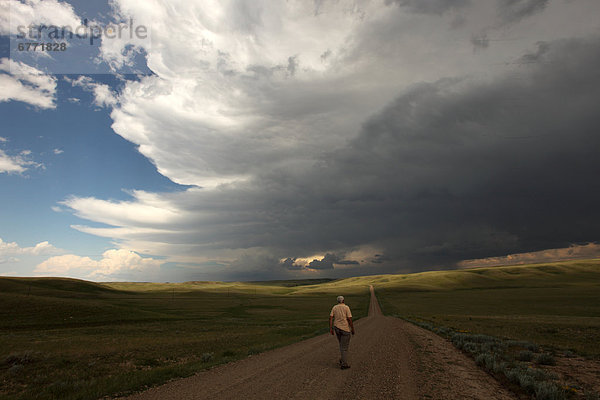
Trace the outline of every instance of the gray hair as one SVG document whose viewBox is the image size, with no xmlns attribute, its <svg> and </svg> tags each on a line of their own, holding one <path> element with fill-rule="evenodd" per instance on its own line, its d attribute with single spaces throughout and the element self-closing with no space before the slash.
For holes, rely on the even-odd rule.
<svg viewBox="0 0 600 400">
<path fill-rule="evenodd" d="M 337 297 L 337 302 L 340 303 L 344 302 L 344 296 L 341 296 L 341 295 Z"/>
</svg>

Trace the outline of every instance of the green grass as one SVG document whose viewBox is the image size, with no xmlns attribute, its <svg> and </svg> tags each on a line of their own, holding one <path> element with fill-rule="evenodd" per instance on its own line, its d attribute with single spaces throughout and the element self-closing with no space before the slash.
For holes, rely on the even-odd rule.
<svg viewBox="0 0 600 400">
<path fill-rule="evenodd" d="M 600 260 L 590 260 L 532 265 L 361 277 L 338 280 L 303 280 L 246 283 L 236 282 L 138 283 L 124 282 L 101 284 L 70 279 L 38 278 L 0 278 L 0 399 L 91 399 L 133 391 L 177 377 L 187 376 L 208 367 L 288 344 L 326 331 L 328 313 L 338 294 L 345 295 L 356 319 L 366 315 L 369 301 L 367 285 L 374 285 L 384 313 L 447 327 L 453 330 L 526 342 L 515 356 L 537 360 L 539 350 L 533 343 L 541 344 L 545 350 L 562 349 L 593 357 L 600 357 Z M 481 358 L 480 363 L 489 363 L 494 361 Z"/>
<path fill-rule="evenodd" d="M 411 319 L 431 322 L 438 326 L 446 326 L 458 331 L 465 331 L 537 343 L 547 347 L 568 350 L 597 359 L 600 355 L 600 260 L 585 260 L 521 266 L 499 267 L 468 270 L 428 272 L 422 274 L 355 278 L 356 282 L 372 282 L 375 286 L 384 313 L 397 315 Z"/>
<path fill-rule="evenodd" d="M 446 327 L 435 326 L 429 323 L 408 320 L 411 322 L 450 340 L 454 346 L 471 356 L 479 366 L 519 394 L 534 396 L 536 400 L 564 400 L 570 397 L 567 390 L 561 383 L 557 375 L 542 368 L 541 365 L 548 365 L 553 358 L 549 353 L 536 353 L 541 350 L 539 346 L 528 342 L 502 339 L 487 335 L 458 332 Z M 535 354 L 536 363 L 531 362 Z"/>
<path fill-rule="evenodd" d="M 455 346 L 473 357 L 480 366 L 517 391 L 539 399 L 556 400 L 570 398 L 573 390 L 545 367 L 556 363 L 555 356 L 571 357 L 574 352 L 592 358 L 600 358 L 600 281 L 600 260 L 580 260 L 556 263 L 450 271 L 427 272 L 419 274 L 355 278 L 355 283 L 374 283 L 384 313 L 409 319 L 451 340 Z M 597 394 L 585 389 L 586 398 L 594 398 Z M 579 371 L 569 371 L 574 377 Z"/>
<path fill-rule="evenodd" d="M 299 293 L 296 288 L 308 288 L 315 281 L 242 283 L 192 282 L 177 284 L 127 283 L 99 284 L 71 279 L 31 278 L 0 278 L 0 399 L 96 399 L 106 395 L 130 392 L 177 377 L 187 376 L 210 366 L 241 358 L 326 332 L 328 314 L 338 292 L 332 288 L 319 292 Z M 357 318 L 366 315 L 369 301 L 368 288 L 363 285 L 344 292 Z"/>
</svg>

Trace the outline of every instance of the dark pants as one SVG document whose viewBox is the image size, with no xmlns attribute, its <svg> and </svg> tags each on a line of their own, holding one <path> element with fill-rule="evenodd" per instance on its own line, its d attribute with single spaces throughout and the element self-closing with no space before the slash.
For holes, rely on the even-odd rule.
<svg viewBox="0 0 600 400">
<path fill-rule="evenodd" d="M 347 357 L 348 349 L 351 336 L 351 333 L 340 329 L 338 327 L 334 327 L 337 338 L 339 342 L 340 350 L 340 362 L 342 366 L 348 366 Z"/>
</svg>

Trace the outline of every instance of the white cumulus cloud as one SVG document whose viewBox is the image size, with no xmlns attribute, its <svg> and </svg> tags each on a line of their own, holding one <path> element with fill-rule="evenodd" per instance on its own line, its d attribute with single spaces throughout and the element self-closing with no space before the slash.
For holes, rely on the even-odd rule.
<svg viewBox="0 0 600 400">
<path fill-rule="evenodd" d="M 24 172 L 33 167 L 43 167 L 43 165 L 27 159 L 30 154 L 25 151 L 19 155 L 13 156 L 8 155 L 4 151 L 0 149 L 0 173 L 15 173 L 19 174 Z"/>
<path fill-rule="evenodd" d="M 3 0 L 0 4 L 0 33 L 4 35 L 19 33 L 18 26 L 27 27 L 31 24 L 38 25 L 50 25 L 75 27 L 80 24 L 80 20 L 69 3 L 55 0 Z"/>
<path fill-rule="evenodd" d="M 100 107 L 111 107 L 117 105 L 117 101 L 116 94 L 112 91 L 108 85 L 95 82 L 88 76 L 81 76 L 74 80 L 66 79 L 74 86 L 78 86 L 90 92 L 94 95 L 94 104 Z"/>
<path fill-rule="evenodd" d="M 49 109 L 55 108 L 56 80 L 52 75 L 48 75 L 37 69 L 20 62 L 11 61 L 7 57 L 0 59 L 0 74 L 0 87 L 2 87 L 0 94 L 0 102 L 7 101 L 19 101 L 27 103 L 40 108 Z"/>
<path fill-rule="evenodd" d="M 543 37 L 552 38 L 580 33 L 591 27 L 593 18 L 563 27 L 561 32 L 548 32 L 524 23 L 512 27 L 514 34 L 528 39 L 494 41 L 495 51 L 473 54 L 471 36 L 496 24 L 497 13 L 496 2 L 454 2 L 466 23 L 453 28 L 454 14 L 415 15 L 408 9 L 385 0 L 297 1 L 276 2 L 257 0 L 227 1 L 186 0 L 162 1 L 114 0 L 116 17 L 129 18 L 152 28 L 152 44 L 144 48 L 148 66 L 154 75 L 128 82 L 119 94 L 108 93 L 102 86 L 93 85 L 97 105 L 114 106 L 111 116 L 115 132 L 138 146 L 140 152 L 154 163 L 160 173 L 178 183 L 213 188 L 222 183 L 244 182 L 264 171 L 288 166 L 299 169 L 313 163 L 316 155 L 341 144 L 358 133 L 361 124 L 410 85 L 422 81 L 433 81 L 448 76 L 476 73 L 486 75 L 505 68 L 502 63 L 527 50 Z M 550 24 L 578 7 L 559 6 L 543 11 Z M 116 48 L 105 54 L 105 61 L 117 60 L 123 49 Z M 489 31 L 491 41 L 497 38 Z M 582 10 L 593 6 L 581 5 Z"/>
<path fill-rule="evenodd" d="M 104 252 L 100 260 L 94 260 L 89 257 L 83 257 L 71 254 L 52 257 L 41 263 L 35 268 L 34 272 L 43 275 L 54 275 L 79 277 L 98 280 L 106 280 L 131 277 L 135 275 L 138 279 L 141 277 L 149 277 L 159 269 L 161 262 L 160 260 L 145 258 L 134 252 L 123 249 L 112 249 Z"/>
<path fill-rule="evenodd" d="M 34 246 L 30 247 L 23 247 L 19 246 L 16 242 L 4 242 L 0 237 L 0 257 L 8 256 L 21 255 L 47 255 L 56 254 L 62 252 L 62 250 L 57 248 L 51 244 L 47 241 L 45 241 L 38 243 Z"/>
<path fill-rule="evenodd" d="M 1 58 L 0 63 L 0 71 L 6 72 L 0 75 L 0 86 L 2 90 L 0 94 L 0 101 L 21 101 L 40 108 L 49 109 L 55 108 L 56 80 L 52 75 L 48 75 L 37 69 L 20 62 L 11 61 L 7 58 Z M 4 35 L 19 33 L 19 27 L 27 29 L 30 25 L 48 25 L 75 27 L 80 25 L 80 20 L 69 3 L 55 0 L 3 0 L 0 4 L 0 33 Z"/>
<path fill-rule="evenodd" d="M 225 183 L 244 181 L 268 166 L 273 167 L 294 160 L 305 165 L 307 154 L 318 152 L 353 133 L 361 119 L 369 113 L 364 104 L 374 107 L 392 97 L 390 84 L 366 85 L 364 80 L 375 81 L 360 60 L 346 62 L 357 29 L 386 19 L 386 10 L 377 2 L 359 1 L 323 2 L 319 7 L 310 2 L 296 1 L 281 3 L 248 1 L 236 2 L 177 1 L 168 4 L 161 1 L 150 1 L 143 4 L 125 0 L 114 2 L 119 14 L 152 27 L 152 45 L 146 49 L 148 66 L 155 74 L 126 84 L 111 115 L 115 132 L 139 146 L 139 151 L 155 163 L 159 172 L 178 183 L 212 187 Z M 108 105 L 115 102 L 100 100 L 106 97 L 97 93 L 97 102 Z M 389 66 L 378 72 L 389 75 L 393 69 Z M 324 87 L 330 88 L 326 93 L 319 90 Z"/>
</svg>

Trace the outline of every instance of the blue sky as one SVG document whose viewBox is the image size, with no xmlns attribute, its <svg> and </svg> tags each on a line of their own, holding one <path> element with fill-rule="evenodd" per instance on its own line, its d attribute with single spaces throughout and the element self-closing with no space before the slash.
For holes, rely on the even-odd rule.
<svg viewBox="0 0 600 400">
<path fill-rule="evenodd" d="M 104 1 L 10 0 L 4 4 L 0 21 L 2 44 L 0 78 L 0 276 L 66 276 L 95 280 L 133 280 L 266 279 L 333 277 L 600 256 L 598 160 L 596 156 L 600 81 L 598 1 L 488 0 L 479 2 L 358 0 L 302 2 L 172 0 L 135 3 L 125 0 Z M 102 37 L 92 46 L 84 39 L 67 39 L 68 50 L 44 53 L 19 51 L 18 26 L 81 26 L 86 20 L 88 29 L 102 28 Z M 141 26 L 149 35 L 108 37 L 109 30 Z"/>
<path fill-rule="evenodd" d="M 123 190 L 132 189 L 141 189 L 153 191 L 167 191 L 177 189 L 177 185 L 158 173 L 150 161 L 141 155 L 133 144 L 114 134 L 110 128 L 109 110 L 95 106 L 89 93 L 60 79 L 58 80 L 56 109 L 42 110 L 15 102 L 2 104 L 3 136 L 7 141 L 3 143 L 3 149 L 10 154 L 18 154 L 24 151 L 31 151 L 27 158 L 41 164 L 20 175 L 2 175 L 3 187 L 11 187 L 3 196 L 2 219 L 9 225 L 13 226 L 14 241 L 34 244 L 52 235 L 58 247 L 66 247 L 73 239 L 74 232 L 68 226 L 78 221 L 70 214 L 52 212 L 51 208 L 56 206 L 69 195 L 88 196 L 103 196 L 113 199 L 124 199 L 129 196 Z M 80 240 L 105 247 L 109 245 L 108 241 L 85 235 Z M 112 76 L 95 76 L 95 80 L 114 85 L 118 84 Z M 76 104 L 68 99 L 80 99 Z"/>
<path fill-rule="evenodd" d="M 3 122 L 2 136 L 5 140 L 0 145 L 5 153 L 13 156 L 28 152 L 23 158 L 36 163 L 21 174 L 0 174 L 2 185 L 1 207 L 2 239 L 6 242 L 16 242 L 22 247 L 29 247 L 48 240 L 56 247 L 73 251 L 80 255 L 99 258 L 105 250 L 113 248 L 110 239 L 80 233 L 70 227 L 74 224 L 81 223 L 80 219 L 68 212 L 57 211 L 61 202 L 71 195 L 86 197 L 100 197 L 117 200 L 128 199 L 127 190 L 170 191 L 177 190 L 181 187 L 158 173 L 150 161 L 138 152 L 135 145 L 116 135 L 111 129 L 110 110 L 94 105 L 92 95 L 79 87 L 74 87 L 61 76 L 57 81 L 56 98 L 56 108 L 45 110 L 18 102 L 1 103 L 0 110 Z M 112 75 L 96 75 L 94 80 L 116 87 L 120 82 Z M 18 270 L 24 274 L 32 274 L 34 265 Z M 41 262 L 44 256 L 36 258 Z"/>
</svg>

